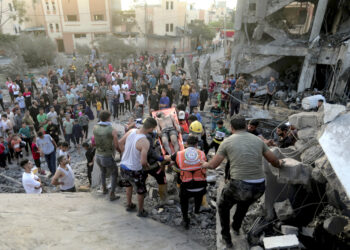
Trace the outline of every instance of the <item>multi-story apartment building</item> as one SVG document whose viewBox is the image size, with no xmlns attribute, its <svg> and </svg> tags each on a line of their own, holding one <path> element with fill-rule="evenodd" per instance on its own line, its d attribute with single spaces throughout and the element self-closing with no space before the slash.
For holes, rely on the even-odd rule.
<svg viewBox="0 0 350 250">
<path fill-rule="evenodd" d="M 184 29 L 186 25 L 186 11 L 187 5 L 186 1 L 176 0 L 161 0 L 159 4 L 152 5 L 148 5 L 144 3 L 138 4 L 135 5 L 135 10 L 136 22 L 139 26 L 140 32 L 144 38 L 144 44 L 140 44 L 140 46 L 150 50 L 171 49 L 174 47 L 185 50 L 189 50 L 190 46 L 190 40 L 184 33 Z"/>
<path fill-rule="evenodd" d="M 112 21 L 111 14 L 112 10 L 111 5 L 112 0 L 41 0 L 41 3 L 44 8 L 45 23 L 48 36 L 49 36 L 56 41 L 59 52 L 63 52 L 72 53 L 78 44 L 85 44 L 91 46 L 93 46 L 95 39 L 99 37 L 104 36 L 112 31 Z"/>
<path fill-rule="evenodd" d="M 57 43 L 58 52 L 72 53 L 78 44 L 85 44 L 93 47 L 95 39 L 112 32 L 112 11 L 116 10 L 120 10 L 120 0 L 35 0 L 25 0 L 26 14 L 26 21 L 21 24 L 16 20 L 10 19 L 2 28 L 2 33 L 17 35 L 21 32 L 44 32 Z M 0 0 L 0 4 L 2 3 L 4 10 L 6 6 L 6 15 L 15 15 L 16 13 L 12 0 Z M 4 14 L 3 20 L 7 18 Z"/>
</svg>

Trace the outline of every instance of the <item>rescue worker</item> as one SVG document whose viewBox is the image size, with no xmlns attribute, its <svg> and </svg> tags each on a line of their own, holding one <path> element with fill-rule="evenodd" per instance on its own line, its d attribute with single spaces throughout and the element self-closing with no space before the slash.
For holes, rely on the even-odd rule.
<svg viewBox="0 0 350 250">
<path fill-rule="evenodd" d="M 179 121 L 179 123 L 181 130 L 182 137 L 184 142 L 186 142 L 189 134 L 189 127 L 185 119 L 185 112 L 183 111 L 179 111 L 178 115 Z"/>
<path fill-rule="evenodd" d="M 201 164 L 206 161 L 206 157 L 203 151 L 197 149 L 198 143 L 198 136 L 189 135 L 187 142 L 187 149 L 177 152 L 171 156 L 171 160 L 175 162 L 180 172 L 180 202 L 183 219 L 183 224 L 185 229 L 189 229 L 190 221 L 188 214 L 189 199 L 194 196 L 195 204 L 195 212 L 197 215 L 200 211 L 200 208 L 203 198 L 206 193 L 206 170 L 201 168 Z M 166 156 L 167 161 L 170 156 Z"/>
<path fill-rule="evenodd" d="M 158 186 L 158 192 L 160 199 L 159 207 L 160 206 L 164 206 L 167 201 L 167 186 L 166 177 L 164 169 L 164 158 L 161 154 L 160 146 L 158 141 L 156 139 L 156 134 L 152 132 L 146 135 L 146 137 L 150 143 L 150 147 L 148 151 L 147 157 L 147 161 L 149 165 L 148 169 L 145 170 L 146 173 L 152 176 L 156 179 Z"/>
<path fill-rule="evenodd" d="M 232 117 L 231 122 L 231 129 L 232 135 L 223 141 L 219 147 L 218 151 L 214 157 L 207 163 L 203 163 L 202 167 L 214 169 L 219 166 L 226 157 L 230 162 L 230 180 L 226 184 L 222 191 L 221 196 L 218 202 L 218 210 L 222 229 L 221 231 L 222 237 L 226 244 L 227 248 L 233 248 L 230 231 L 230 211 L 234 204 L 238 204 L 233 219 L 232 228 L 237 236 L 244 218 L 250 206 L 260 198 L 264 194 L 265 188 L 265 180 L 262 165 L 262 159 L 263 157 L 276 168 L 281 168 L 283 161 L 278 159 L 269 149 L 263 141 L 254 135 L 246 132 L 246 122 L 243 116 L 237 115 Z"/>
</svg>

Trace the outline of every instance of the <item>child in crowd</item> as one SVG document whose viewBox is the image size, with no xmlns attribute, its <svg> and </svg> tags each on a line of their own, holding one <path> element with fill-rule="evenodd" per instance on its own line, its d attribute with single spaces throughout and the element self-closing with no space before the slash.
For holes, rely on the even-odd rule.
<svg viewBox="0 0 350 250">
<path fill-rule="evenodd" d="M 135 106 L 133 109 L 133 115 L 135 118 L 136 119 L 142 119 L 143 117 L 143 109 L 140 105 L 139 102 L 136 101 Z"/>
<path fill-rule="evenodd" d="M 16 135 L 18 134 L 14 135 L 11 141 L 11 145 L 13 149 L 15 154 L 15 158 L 17 159 L 17 163 L 19 166 L 19 159 L 22 158 L 23 158 L 21 143 L 22 141 L 18 135 Z"/>
<path fill-rule="evenodd" d="M 202 118 L 199 112 L 198 111 L 198 107 L 194 107 L 193 110 L 193 115 L 195 115 L 197 117 L 198 121 L 202 123 Z"/>
<path fill-rule="evenodd" d="M 84 137 L 82 129 L 77 120 L 74 120 L 73 128 L 72 131 L 72 135 L 75 141 L 76 145 L 79 151 L 80 144 L 82 140 L 83 136 Z"/>
<path fill-rule="evenodd" d="M 36 139 L 38 139 L 34 136 L 31 144 L 31 148 L 33 159 L 35 164 L 38 169 L 38 173 L 44 175 L 46 174 L 44 170 L 41 169 L 41 167 L 40 152 L 38 147 L 36 143 Z"/>
<path fill-rule="evenodd" d="M 87 171 L 88 169 L 87 176 L 89 181 L 90 187 L 92 182 L 91 179 L 91 174 L 93 170 L 94 159 L 95 153 L 96 148 L 94 147 L 93 147 L 86 142 L 85 141 L 82 145 L 85 150 L 86 150 L 85 154 L 87 161 Z"/>
<path fill-rule="evenodd" d="M 19 129 L 19 135 L 20 135 L 22 140 L 26 142 L 25 148 L 26 150 L 27 156 L 29 155 L 29 151 L 31 136 L 30 128 L 29 127 L 26 123 L 22 123 L 22 128 Z"/>
<path fill-rule="evenodd" d="M 9 166 L 10 165 L 12 164 L 11 159 L 11 155 L 9 151 L 9 145 L 7 140 L 2 136 L 0 138 L 0 142 L 3 143 L 5 149 L 3 153 L 4 153 L 5 157 L 5 162 L 7 158 L 8 161 Z"/>
<path fill-rule="evenodd" d="M 99 115 L 102 109 L 102 104 L 100 100 L 97 100 L 96 105 L 97 117 L 99 120 Z"/>
<path fill-rule="evenodd" d="M 59 144 L 59 148 L 60 148 L 59 152 L 59 156 L 66 156 L 70 164 L 70 160 L 71 158 L 68 152 L 69 146 L 70 145 L 66 142 L 63 142 Z"/>
<path fill-rule="evenodd" d="M 220 120 L 221 120 L 222 116 L 222 111 L 220 107 L 219 106 L 219 101 L 216 100 L 214 103 L 214 106 L 211 108 L 210 112 L 212 116 L 212 132 L 213 134 L 216 127 L 216 123 Z"/>
<path fill-rule="evenodd" d="M 6 155 L 5 150 L 4 139 L 1 135 L 0 140 L 0 168 L 5 168 L 7 170 L 8 168 L 6 164 Z"/>
<path fill-rule="evenodd" d="M 231 134 L 224 126 L 224 124 L 223 120 L 219 120 L 218 122 L 217 120 L 217 125 L 213 134 L 211 135 L 214 137 L 213 140 L 209 146 L 209 148 L 215 147 L 215 153 L 216 153 L 220 145 L 224 140 L 225 136 L 227 136 Z"/>
</svg>

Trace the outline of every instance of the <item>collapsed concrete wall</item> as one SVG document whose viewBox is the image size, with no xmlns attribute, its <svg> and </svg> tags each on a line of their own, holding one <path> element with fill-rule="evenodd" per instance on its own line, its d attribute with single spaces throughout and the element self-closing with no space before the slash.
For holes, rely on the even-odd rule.
<svg viewBox="0 0 350 250">
<path fill-rule="evenodd" d="M 272 221 L 277 228 L 283 225 L 292 225 L 298 229 L 303 227 L 302 237 L 309 237 L 322 242 L 331 239 L 341 245 L 345 242 L 349 242 L 349 231 L 346 227 L 350 221 L 350 163 L 350 156 L 347 151 L 350 145 L 350 133 L 349 129 L 350 119 L 350 112 L 345 110 L 345 106 L 327 104 L 327 108 L 320 112 L 302 112 L 289 117 L 289 122 L 298 129 L 298 140 L 295 145 L 285 149 L 273 148 L 272 150 L 278 158 L 283 159 L 285 163 L 282 169 L 273 168 L 269 163 L 265 161 L 264 168 L 266 179 L 266 190 L 263 205 L 265 209 L 265 220 L 251 232 L 256 236 L 262 227 L 268 235 L 268 226 Z"/>
</svg>

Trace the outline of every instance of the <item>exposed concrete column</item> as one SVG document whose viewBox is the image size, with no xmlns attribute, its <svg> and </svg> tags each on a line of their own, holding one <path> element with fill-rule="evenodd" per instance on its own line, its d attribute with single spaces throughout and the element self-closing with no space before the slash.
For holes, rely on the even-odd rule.
<svg viewBox="0 0 350 250">
<path fill-rule="evenodd" d="M 298 92 L 302 92 L 306 89 L 311 87 L 312 82 L 316 67 L 316 64 L 311 59 L 315 56 L 310 52 L 305 58 L 298 86 Z M 313 23 L 311 34 L 309 40 L 310 44 L 311 42 L 310 49 L 315 45 L 314 41 L 319 35 L 323 22 L 328 3 L 328 0 L 319 0 Z"/>
<path fill-rule="evenodd" d="M 305 57 L 301 74 L 299 81 L 298 88 L 298 90 L 296 91 L 300 92 L 304 91 L 306 89 L 311 87 L 312 82 L 314 74 L 316 68 L 316 64 L 313 64 L 311 63 L 312 55 L 310 54 Z"/>
<path fill-rule="evenodd" d="M 312 29 L 311 34 L 309 40 L 309 42 L 311 42 L 319 35 L 323 22 L 325 13 L 327 8 L 328 2 L 328 0 L 319 0 L 318 2 L 317 9 L 315 15 Z"/>
<path fill-rule="evenodd" d="M 264 19 L 266 15 L 267 10 L 268 0 L 259 0 L 258 2 L 257 0 L 256 9 L 256 15 L 258 22 Z"/>
<path fill-rule="evenodd" d="M 241 30 L 242 26 L 243 16 L 243 9 L 245 4 L 245 0 L 238 0 L 237 3 L 236 9 L 235 20 L 234 27 L 235 31 Z"/>
<path fill-rule="evenodd" d="M 231 61 L 230 74 L 235 74 L 239 72 L 237 72 L 238 60 L 239 56 L 241 53 L 241 48 L 242 50 L 244 39 L 245 41 L 244 35 L 242 29 L 242 25 L 244 16 L 248 13 L 245 12 L 249 10 L 246 8 L 247 4 L 248 4 L 246 0 L 237 0 L 237 3 L 234 28 L 235 30 L 234 41 L 232 46 Z"/>
</svg>

